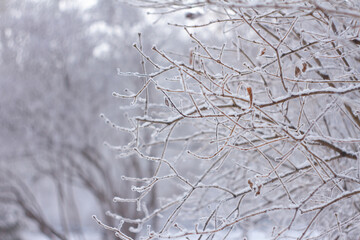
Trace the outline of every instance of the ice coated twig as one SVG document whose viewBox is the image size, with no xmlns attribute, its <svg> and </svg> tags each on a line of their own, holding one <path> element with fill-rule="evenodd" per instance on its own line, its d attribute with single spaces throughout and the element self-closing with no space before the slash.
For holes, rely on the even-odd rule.
<svg viewBox="0 0 360 240">
<path fill-rule="evenodd" d="M 175 52 L 158 46 L 152 48 L 156 57 L 146 55 L 140 45 L 133 45 L 143 59 L 156 71 L 145 75 L 150 78 L 133 94 L 119 97 L 136 98 L 147 90 L 153 94 L 148 98 L 146 115 L 136 114 L 129 118 L 135 127 L 126 129 L 132 133 L 131 148 L 118 148 L 132 153 L 135 158 L 152 166 L 152 176 L 122 178 L 135 183 L 131 188 L 136 194 L 134 198 L 119 197 L 114 200 L 140 206 L 142 216 L 134 219 L 127 218 L 111 213 L 107 215 L 128 223 L 138 224 L 137 229 L 156 220 L 159 215 L 165 216 L 161 224 L 154 224 L 144 239 L 164 238 L 169 239 L 179 238 L 184 239 L 196 236 L 199 240 L 205 238 L 230 237 L 232 233 L 239 235 L 245 234 L 242 230 L 255 226 L 262 217 L 272 219 L 274 224 L 271 236 L 275 239 L 287 238 L 287 234 L 296 234 L 299 239 L 311 238 L 315 228 L 318 237 L 327 236 L 334 238 L 335 234 L 347 235 L 351 238 L 360 234 L 358 225 L 360 186 L 358 157 L 360 136 L 359 109 L 360 102 L 358 28 L 360 4 L 349 1 L 274 1 L 268 4 L 246 1 L 228 1 L 190 0 L 185 3 L 180 1 L 136 1 L 150 7 L 156 7 L 156 14 L 163 16 L 184 12 L 188 22 L 177 22 L 170 24 L 183 33 L 192 46 L 188 49 Z M 148 210 L 147 198 L 155 195 L 163 197 L 158 206 Z M 195 21 L 185 13 L 191 9 L 211 18 L 202 17 Z M 133 106 L 144 110 L 144 102 L 138 101 Z M 208 33 L 215 34 L 209 40 Z M 338 214 L 334 218 L 334 209 Z"/>
</svg>

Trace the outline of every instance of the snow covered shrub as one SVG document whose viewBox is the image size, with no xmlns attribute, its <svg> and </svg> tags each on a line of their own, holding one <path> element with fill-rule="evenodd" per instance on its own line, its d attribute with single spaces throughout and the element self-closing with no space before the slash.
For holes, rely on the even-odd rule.
<svg viewBox="0 0 360 240">
<path fill-rule="evenodd" d="M 360 1 L 293 1 L 289 0 L 277 1 L 226 0 L 150 1 L 135 1 L 136 6 L 151 8 L 152 13 L 168 20 L 170 27 L 184 33 L 192 46 L 186 51 L 182 50 L 182 40 L 169 38 L 173 46 L 171 51 L 155 45 L 151 54 L 138 43 L 134 45 L 144 62 L 144 72 L 125 75 L 145 82 L 135 93 L 114 93 L 114 97 L 133 100 L 128 112 L 130 125 L 125 127 L 110 123 L 119 130 L 133 137 L 126 146 L 111 146 L 119 152 L 119 160 L 134 156 L 154 166 L 153 175 L 145 178 L 123 177 L 138 194 L 134 199 L 119 195 L 113 199 L 116 204 L 134 203 L 141 217 L 132 220 L 108 211 L 109 216 L 137 226 L 129 230 L 141 232 L 143 239 L 218 239 L 250 237 L 258 231 L 268 239 L 293 238 L 304 239 L 354 239 L 360 235 L 360 172 L 359 153 L 360 131 L 360 81 L 360 39 L 359 35 Z M 112 231 L 121 239 L 129 239 L 120 227 L 107 226 L 94 216 L 100 225 Z M 157 207 L 149 210 L 143 199 L 157 196 Z"/>
</svg>

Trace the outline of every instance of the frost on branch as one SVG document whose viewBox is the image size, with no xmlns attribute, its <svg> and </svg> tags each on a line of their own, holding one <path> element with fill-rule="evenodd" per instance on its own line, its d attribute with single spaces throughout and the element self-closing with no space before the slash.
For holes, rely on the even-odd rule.
<svg viewBox="0 0 360 240">
<path fill-rule="evenodd" d="M 270 239 L 286 238 L 291 236 L 299 238 L 330 239 L 346 236 L 350 239 L 360 235 L 360 181 L 359 146 L 360 140 L 359 97 L 360 86 L 359 3 L 355 1 L 295 1 L 268 1 L 266 5 L 256 1 L 190 1 L 174 2 L 165 1 L 137 1 L 141 6 L 156 8 L 153 13 L 162 14 L 170 22 L 184 14 L 184 22 L 171 23 L 172 27 L 185 34 L 192 47 L 186 50 L 175 47 L 180 53 L 154 46 L 151 51 L 134 44 L 142 59 L 144 73 L 136 73 L 137 80 L 143 79 L 143 86 L 135 93 L 126 95 L 114 93 L 116 97 L 133 100 L 134 108 L 138 109 L 137 114 L 128 117 L 133 127 L 125 129 L 133 136 L 126 148 L 119 147 L 120 155 L 134 155 L 153 166 L 153 175 L 146 178 L 122 177 L 137 194 L 135 199 L 117 196 L 115 202 L 133 202 L 141 213 L 139 218 L 131 219 L 109 212 L 109 216 L 137 225 L 136 231 L 143 233 L 143 239 L 195 237 L 199 239 L 213 236 L 223 239 L 232 235 L 245 237 L 248 231 L 262 231 Z M 155 208 L 149 209 L 144 199 L 156 196 L 157 203 Z M 107 227 L 123 239 L 120 228 Z M 188 18 L 190 9 L 192 14 L 201 13 L 195 18 Z M 182 44 L 175 39 L 169 39 L 175 45 Z M 151 224 L 147 232 L 140 227 Z M 145 101 L 136 101 L 139 97 Z"/>
</svg>

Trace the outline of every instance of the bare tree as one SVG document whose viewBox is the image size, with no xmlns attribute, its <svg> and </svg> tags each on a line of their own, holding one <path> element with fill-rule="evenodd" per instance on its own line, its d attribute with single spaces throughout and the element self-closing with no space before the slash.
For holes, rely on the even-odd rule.
<svg viewBox="0 0 360 240">
<path fill-rule="evenodd" d="M 158 57 L 149 57 L 148 51 L 135 44 L 134 46 L 148 66 L 148 71 L 123 75 L 145 79 L 143 87 L 131 94 L 113 93 L 116 98 L 133 100 L 132 108 L 147 109 L 140 114 L 128 114 L 132 127 L 112 126 L 133 136 L 126 146 L 115 146 L 121 159 L 135 155 L 154 165 L 153 175 L 145 178 L 122 176 L 138 194 L 134 199 L 123 194 L 113 199 L 120 204 L 133 202 L 145 216 L 141 218 L 128 218 L 114 212 L 107 214 L 126 223 L 138 224 L 137 232 L 152 219 L 159 218 L 160 224 L 154 227 L 150 225 L 143 232 L 143 239 L 225 239 L 230 236 L 245 237 L 256 230 L 265 233 L 267 238 L 328 239 L 356 239 L 360 234 L 360 171 L 359 148 L 360 137 L 359 98 L 360 40 L 359 36 L 360 6 L 358 1 L 311 1 L 245 1 L 228 0 L 150 1 L 133 1 L 136 6 L 150 8 L 153 15 L 168 21 L 170 26 L 185 34 L 193 46 L 185 52 L 178 48 L 177 40 L 169 38 L 173 47 L 166 50 L 155 45 L 152 49 Z M 157 209 L 149 212 L 145 201 L 156 185 L 160 197 Z M 95 216 L 98 223 L 122 239 L 132 239 L 124 233 L 125 227 L 113 227 L 105 224 Z M 147 89 L 154 91 L 152 100 L 144 96 Z M 162 148 L 157 152 L 151 152 L 152 148 Z M 150 133 L 151 139 L 143 138 Z"/>
</svg>

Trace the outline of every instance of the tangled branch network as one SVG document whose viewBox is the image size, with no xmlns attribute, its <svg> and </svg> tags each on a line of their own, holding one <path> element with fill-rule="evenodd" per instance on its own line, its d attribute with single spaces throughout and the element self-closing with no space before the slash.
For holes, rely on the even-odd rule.
<svg viewBox="0 0 360 240">
<path fill-rule="evenodd" d="M 251 231 L 262 231 L 268 239 L 356 239 L 360 234 L 360 121 L 359 117 L 360 103 L 360 20 L 359 1 L 320 1 L 305 0 L 264 1 L 211 0 L 159 1 L 135 1 L 135 5 L 152 9 L 152 13 L 171 20 L 171 16 L 185 16 L 184 22 L 177 21 L 168 26 L 184 34 L 191 47 L 177 54 L 154 46 L 151 53 L 139 43 L 133 44 L 142 59 L 143 72 L 121 74 L 138 78 L 144 84 L 133 94 L 113 93 L 115 97 L 132 100 L 132 108 L 140 110 L 133 116 L 129 116 L 130 127 L 118 126 L 105 117 L 113 127 L 133 136 L 126 146 L 110 146 L 119 152 L 119 158 L 132 157 L 154 166 L 153 175 L 143 178 L 124 176 L 137 194 L 136 198 L 114 197 L 116 204 L 137 204 L 139 218 L 131 219 L 111 213 L 107 214 L 133 226 L 130 230 L 139 232 L 142 239 L 224 239 L 249 235 Z M 121 239 L 131 239 L 118 227 L 106 226 L 97 218 L 98 223 L 116 234 Z M 152 209 L 147 207 L 150 195 L 159 201 Z"/>
</svg>

